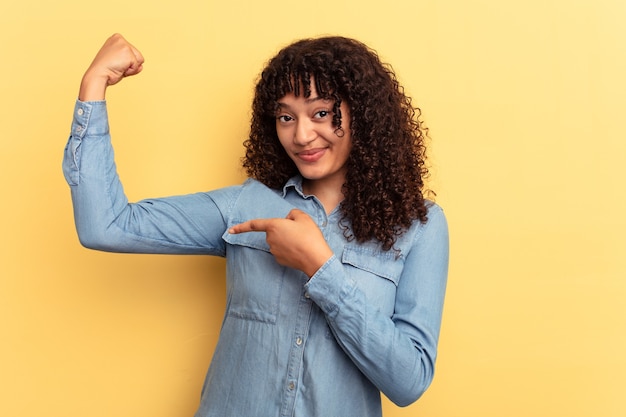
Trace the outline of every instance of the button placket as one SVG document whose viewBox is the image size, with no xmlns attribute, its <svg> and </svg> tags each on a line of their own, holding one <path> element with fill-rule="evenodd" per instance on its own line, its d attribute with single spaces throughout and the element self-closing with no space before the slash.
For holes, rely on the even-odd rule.
<svg viewBox="0 0 626 417">
<path fill-rule="evenodd" d="M 293 336 L 293 342 L 289 354 L 287 379 L 286 380 L 286 392 L 281 409 L 281 416 L 293 415 L 295 405 L 295 401 L 297 393 L 299 376 L 302 371 L 303 363 L 303 358 L 305 339 L 309 327 L 312 304 L 310 300 L 300 299 L 298 310 L 296 314 L 296 321 Z"/>
</svg>

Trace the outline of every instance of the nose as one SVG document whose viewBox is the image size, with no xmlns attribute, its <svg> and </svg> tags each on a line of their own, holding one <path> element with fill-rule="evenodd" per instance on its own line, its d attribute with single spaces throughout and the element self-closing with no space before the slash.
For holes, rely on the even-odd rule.
<svg viewBox="0 0 626 417">
<path fill-rule="evenodd" d="M 294 138 L 294 143 L 298 145 L 304 146 L 311 142 L 317 137 L 317 133 L 315 129 L 314 123 L 306 118 L 302 118 L 297 121 L 297 123 Z"/>
</svg>

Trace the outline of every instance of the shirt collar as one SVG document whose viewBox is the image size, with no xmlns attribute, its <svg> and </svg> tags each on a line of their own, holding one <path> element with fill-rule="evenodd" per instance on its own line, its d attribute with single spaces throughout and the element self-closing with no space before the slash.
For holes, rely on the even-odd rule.
<svg viewBox="0 0 626 417">
<path fill-rule="evenodd" d="M 303 191 L 302 184 L 303 179 L 300 175 L 296 175 L 288 180 L 283 187 L 283 191 L 282 196 L 284 199 L 288 193 L 290 189 L 294 189 L 302 198 L 306 198 Z"/>
</svg>

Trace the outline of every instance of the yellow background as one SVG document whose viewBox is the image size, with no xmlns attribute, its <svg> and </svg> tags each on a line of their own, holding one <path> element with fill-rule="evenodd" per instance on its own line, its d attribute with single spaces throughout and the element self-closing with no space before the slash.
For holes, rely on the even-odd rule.
<svg viewBox="0 0 626 417">
<path fill-rule="evenodd" d="M 3 0 L 0 6 L 0 163 L 3 198 L 0 207 L 0 416 L 170 417 L 192 415 L 197 405 L 202 382 L 218 333 L 224 304 L 223 261 L 204 257 L 146 256 L 96 253 L 80 247 L 74 232 L 69 192 L 61 173 L 61 159 L 81 75 L 107 36 L 119 31 L 140 48 L 147 60 L 143 74 L 109 90 L 108 100 L 119 169 L 130 199 L 194 192 L 241 182 L 239 160 L 248 126 L 252 85 L 264 62 L 282 46 L 301 36 L 341 34 L 362 39 L 392 63 L 415 103 L 421 107 L 432 138 L 433 185 L 450 221 L 452 254 L 437 373 L 432 387 L 419 402 L 403 410 L 385 403 L 385 416 L 462 417 L 569 416 L 626 416 L 626 313 L 625 198 L 626 2 L 619 0 L 485 0 L 325 1 L 309 2 L 253 1 L 110 0 L 104 2 Z"/>
</svg>

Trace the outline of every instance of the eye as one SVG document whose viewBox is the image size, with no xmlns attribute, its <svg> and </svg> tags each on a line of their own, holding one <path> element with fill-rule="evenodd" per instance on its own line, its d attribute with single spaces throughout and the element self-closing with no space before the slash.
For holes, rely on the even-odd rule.
<svg viewBox="0 0 626 417">
<path fill-rule="evenodd" d="M 277 120 L 282 123 L 287 123 L 293 120 L 293 119 L 291 116 L 287 115 L 279 115 L 278 117 L 277 115 Z"/>
<path fill-rule="evenodd" d="M 314 117 L 320 119 L 327 117 L 331 112 L 328 110 L 320 110 L 315 113 Z"/>
</svg>

